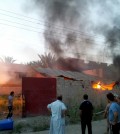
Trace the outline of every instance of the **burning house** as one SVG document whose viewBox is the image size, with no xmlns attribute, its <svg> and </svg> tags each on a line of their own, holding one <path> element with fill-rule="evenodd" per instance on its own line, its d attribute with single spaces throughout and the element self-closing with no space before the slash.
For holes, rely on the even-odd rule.
<svg viewBox="0 0 120 134">
<path fill-rule="evenodd" d="M 21 89 L 22 82 L 22 78 L 25 77 L 45 77 L 35 71 L 32 67 L 26 65 L 18 64 L 8 64 L 0 63 L 0 79 L 1 77 L 0 82 L 0 94 L 7 94 L 12 90 L 13 90 L 17 93 L 21 93 L 22 87 Z"/>
<path fill-rule="evenodd" d="M 41 67 L 34 68 L 30 66 L 13 64 L 7 65 L 3 64 L 2 66 L 1 64 L 1 75 L 3 79 L 1 79 L 0 90 L 0 94 L 7 94 L 12 90 L 17 94 L 22 94 L 24 99 L 25 105 L 23 112 L 23 115 L 29 116 L 32 115 L 36 115 L 43 114 L 47 113 L 46 105 L 55 99 L 58 94 L 62 94 L 64 100 L 66 104 L 70 105 L 74 102 L 79 103 L 82 99 L 83 94 L 88 93 L 90 100 L 94 102 L 92 103 L 95 104 L 100 105 L 100 104 L 105 102 L 105 95 L 110 89 L 114 92 L 118 92 L 118 90 L 113 90 L 115 83 L 116 82 L 105 80 L 103 78 L 93 75 L 83 74 L 85 73 L 74 71 L 66 71 L 54 69 L 46 68 L 39 68 Z M 33 105 L 31 106 L 35 105 L 34 109 L 30 106 Z"/>
<path fill-rule="evenodd" d="M 105 95 L 108 91 L 119 93 L 116 87 L 116 80 L 120 80 L 119 74 L 120 72 L 120 55 L 119 50 L 120 34 L 119 23 L 120 25 L 119 12 L 119 5 L 117 8 L 115 2 L 101 1 L 102 2 L 95 1 L 73 0 L 34 0 L 35 4 L 31 3 L 39 9 L 37 10 L 43 10 L 45 16 L 43 21 L 44 29 L 44 36 L 46 48 L 56 55 L 57 60 L 58 58 L 57 68 L 52 69 L 48 68 L 34 68 L 30 66 L 13 64 L 0 64 L 0 94 L 8 94 L 9 91 L 13 90 L 17 93 L 23 94 L 25 101 L 25 115 L 37 114 L 41 113 L 46 112 L 46 105 L 51 101 L 56 98 L 56 94 L 62 94 L 64 100 L 68 105 L 74 102 L 79 103 L 82 99 L 83 94 L 86 93 L 88 94 L 91 101 L 93 101 L 93 104 L 99 105 L 106 102 Z M 92 60 L 97 61 L 105 61 L 105 57 L 108 60 L 113 60 L 113 62 L 116 67 L 114 72 L 111 76 L 111 70 L 107 68 L 107 65 L 103 63 L 101 66 L 96 63 L 91 61 L 87 64 L 79 60 L 80 58 L 88 61 Z M 74 57 L 76 58 L 70 58 L 65 60 L 65 58 L 70 56 Z M 108 52 L 104 49 L 109 49 L 107 57 L 105 52 Z M 38 106 L 31 110 L 31 106 Z M 115 10 L 113 11 L 110 12 L 110 8 Z M 98 18 L 102 15 L 102 19 Z M 117 77 L 115 76 L 117 73 Z"/>
</svg>

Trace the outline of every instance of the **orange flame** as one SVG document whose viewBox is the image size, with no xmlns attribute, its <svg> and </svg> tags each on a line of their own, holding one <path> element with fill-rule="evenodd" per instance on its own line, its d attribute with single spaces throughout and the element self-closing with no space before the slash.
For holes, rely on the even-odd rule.
<svg viewBox="0 0 120 134">
<path fill-rule="evenodd" d="M 115 82 L 114 82 L 110 84 L 104 84 L 100 82 L 96 82 L 98 83 L 93 83 L 92 86 L 92 88 L 100 90 L 112 90 L 115 84 Z"/>
<path fill-rule="evenodd" d="M 101 89 L 101 83 L 99 81 L 98 83 L 95 83 L 91 86 L 95 89 Z"/>
</svg>

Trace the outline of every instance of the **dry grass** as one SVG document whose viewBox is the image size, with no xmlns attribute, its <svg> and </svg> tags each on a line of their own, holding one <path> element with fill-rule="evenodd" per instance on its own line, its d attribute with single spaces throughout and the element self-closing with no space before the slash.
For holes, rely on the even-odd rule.
<svg viewBox="0 0 120 134">
<path fill-rule="evenodd" d="M 44 116 L 38 116 L 36 117 L 21 118 L 18 118 L 14 119 L 14 129 L 9 131 L 1 131 L 0 133 L 5 134 L 13 134 L 26 133 L 33 132 L 37 132 L 49 129 L 49 127 L 50 117 Z"/>
<path fill-rule="evenodd" d="M 8 106 L 8 99 L 7 101 L 8 96 L 6 95 L 2 95 L 4 96 L 0 96 L 0 114 L 1 112 L 0 117 L 1 119 L 6 117 L 8 113 L 8 109 L 7 104 Z M 18 96 L 15 96 L 14 99 L 14 116 L 17 117 L 15 116 L 20 117 L 22 114 L 22 98 Z"/>
</svg>

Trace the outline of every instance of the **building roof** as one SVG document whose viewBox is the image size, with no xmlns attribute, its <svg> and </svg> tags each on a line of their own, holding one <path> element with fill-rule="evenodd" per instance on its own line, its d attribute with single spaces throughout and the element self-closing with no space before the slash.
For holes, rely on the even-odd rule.
<svg viewBox="0 0 120 134">
<path fill-rule="evenodd" d="M 69 71 L 58 70 L 47 68 L 42 68 L 38 67 L 40 68 L 35 68 L 36 71 L 47 76 L 56 77 L 64 77 L 76 80 L 96 80 L 96 77 L 92 76 L 77 72 Z"/>
</svg>

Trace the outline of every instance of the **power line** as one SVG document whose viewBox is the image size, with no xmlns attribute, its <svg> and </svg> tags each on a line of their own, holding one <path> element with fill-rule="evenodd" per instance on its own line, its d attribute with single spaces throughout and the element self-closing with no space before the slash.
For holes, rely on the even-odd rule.
<svg viewBox="0 0 120 134">
<path fill-rule="evenodd" d="M 23 20 L 36 24 L 48 27 L 50 27 L 54 24 L 50 25 L 49 23 L 49 25 L 38 23 L 32 22 L 34 21 L 29 21 L 25 19 L 22 19 L 22 20 Z M 58 27 L 53 27 L 56 29 L 62 30 L 67 30 L 65 29 L 70 30 L 68 31 L 75 33 L 73 32 L 77 32 L 74 30 L 74 31 L 67 28 L 60 27 L 62 28 Z M 84 38 L 88 38 L 88 37 L 92 38 L 90 37 L 94 38 L 92 37 L 96 38 L 97 37 L 86 35 L 85 34 L 78 32 L 80 33 L 76 33 L 80 36 L 84 36 Z M 21 18 L 8 15 L 0 13 L 0 14 L 11 17 L 19 19 L 20 19 L 21 21 Z M 95 40 L 93 39 L 88 39 L 91 40 Z M 57 31 L 58 30 L 56 30 L 56 31 Z M 64 32 L 65 32 L 66 31 L 64 31 Z M 86 36 L 87 37 L 85 37 L 85 36 Z"/>
<path fill-rule="evenodd" d="M 25 28 L 20 28 L 20 27 L 17 27 L 18 28 L 26 30 L 33 31 L 33 30 L 30 30 Z M 50 39 L 52 39 L 50 34 L 47 34 L 48 37 L 50 41 Z M 103 60 L 105 58 L 104 54 L 102 55 L 101 56 L 103 56 Z M 43 33 L 37 31 L 34 31 L 34 32 L 37 32 L 43 34 Z M 106 46 L 104 47 L 104 51 L 105 51 L 105 48 Z M 79 42 L 83 42 L 83 41 L 79 41 Z M 16 26 L 13 26 L 13 27 L 16 27 Z M 85 53 L 84 54 L 82 53 L 83 56 Z M 11 26 L 10 24 L 9 26 Z M 8 25 L 8 24 L 7 24 Z M 100 55 L 99 56 L 100 56 Z M 106 57 L 107 57 L 107 56 Z"/>
<path fill-rule="evenodd" d="M 8 20 L 4 19 L 0 19 L 0 20 L 5 21 L 12 23 L 18 24 L 24 26 L 31 27 L 29 28 L 40 29 L 37 27 L 29 26 L 29 25 L 17 22 L 15 22 Z M 45 30 L 45 29 L 44 28 L 44 30 Z"/>
<path fill-rule="evenodd" d="M 7 26 L 11 26 L 17 28 L 23 29 L 28 31 L 37 32 L 38 33 L 44 34 L 42 32 L 34 31 L 34 30 L 30 30 L 31 29 L 21 28 L 21 27 L 13 26 L 8 24 L 0 23 L 0 24 L 7 25 Z M 52 38 L 51 38 L 51 34 L 47 34 L 48 37 L 50 41 L 50 39 L 52 40 Z M 87 54 L 91 56 L 97 56 L 97 54 L 95 55 L 95 54 Z M 87 55 L 86 53 L 79 53 L 80 55 Z M 102 54 L 98 56 L 103 56 Z M 109 57 L 104 55 L 104 57 Z M 83 42 L 83 41 L 80 41 L 80 42 Z M 50 37 L 49 37 L 50 36 Z M 110 56 L 110 55 L 109 56 Z"/>
<path fill-rule="evenodd" d="M 18 40 L 16 40 L 12 38 L 6 38 L 6 40 L 11 40 L 16 42 L 20 42 L 26 44 L 34 45 L 39 46 L 41 44 L 37 44 L 29 42 Z"/>
<path fill-rule="evenodd" d="M 23 28 L 16 26 L 10 25 L 8 24 L 0 23 L 1 24 L 14 27 L 17 28 L 18 28 L 29 31 L 36 32 L 42 34 L 44 33 L 42 32 L 37 31 L 24 28 Z M 50 40 L 54 40 L 51 38 L 51 34 L 48 33 L 46 34 L 48 39 Z M 62 36 L 62 38 L 65 38 L 65 36 Z M 83 41 L 79 41 L 79 43 L 81 42 L 85 42 Z M 84 55 L 88 55 L 86 54 L 84 53 Z M 56 36 L 55 34 L 54 36 Z M 59 37 L 60 37 L 60 36 L 59 35 Z M 83 56 L 83 53 L 82 54 Z M 102 56 L 102 55 L 101 54 L 101 56 Z"/>
<path fill-rule="evenodd" d="M 31 26 L 17 22 L 15 22 L 8 20 L 4 19 L 0 19 L 0 20 L 5 21 L 12 23 L 18 24 L 24 26 L 31 27 L 29 28 L 34 28 L 35 30 L 38 29 L 36 30 L 40 29 L 45 30 L 44 28 L 39 28 Z M 79 38 L 79 39 L 83 39 L 87 40 L 87 39 L 80 37 Z M 89 39 L 90 41 L 94 41 L 95 40 Z M 66 34 L 62 33 L 63 36 L 64 34 L 66 37 Z M 59 33 L 57 32 L 57 34 L 60 34 L 61 36 L 61 33 Z M 70 39 L 68 40 L 72 40 L 74 39 Z M 77 40 L 76 38 L 75 40 Z M 96 42 L 98 42 L 97 40 Z M 2 24 L 3 24 L 3 23 L 2 22 Z M 77 36 L 77 38 L 78 38 L 78 37 Z"/>
<path fill-rule="evenodd" d="M 25 19 L 23 20 L 28 21 L 30 21 L 28 22 L 39 24 L 39 25 L 43 25 L 48 27 L 53 26 L 53 24 L 49 22 L 45 22 L 37 19 L 25 16 L 20 14 L 5 10 L 1 9 L 0 8 L 1 11 L 14 14 L 17 15 L 27 18 L 37 21 L 38 21 L 38 23 Z M 54 24 L 55 28 L 58 29 L 64 30 L 68 30 L 72 32 L 75 32 L 80 35 L 91 37 L 93 37 L 97 38 L 102 39 L 102 38 L 95 35 L 88 35 L 80 31 L 66 27 L 64 27 L 58 26 Z M 22 18 L 12 16 L 7 14 L 1 13 L 0 14 L 1 14 L 6 16 L 15 18 L 20 19 Z M 41 22 L 44 24 L 39 23 Z M 46 26 L 46 24 L 47 24 L 47 25 Z"/>
<path fill-rule="evenodd" d="M 38 33 L 43 34 L 44 34 L 44 30 L 43 32 L 38 31 L 37 32 L 35 28 L 35 30 L 31 29 L 33 30 L 25 28 L 12 25 L 3 23 L 0 22 L 0 24 L 9 26 L 21 29 L 29 31 Z M 56 34 L 59 34 L 59 37 L 63 38 L 66 38 L 66 36 L 61 34 L 62 33 L 51 33 L 53 34 L 49 33 L 46 33 L 46 35 L 51 37 L 52 39 L 51 35 L 55 36 L 53 37 L 58 37 Z M 83 40 L 76 40 L 78 39 L 72 40 L 74 39 L 68 39 L 71 41 L 76 41 L 76 43 L 79 42 L 77 43 L 84 42 Z M 101 45 L 103 44 L 98 44 Z M 21 23 L 21 25 L 22 25 L 22 24 Z M 40 29 L 40 28 L 39 27 L 39 29 Z M 82 39 L 82 38 L 81 37 L 81 39 Z"/>
<path fill-rule="evenodd" d="M 0 9 L 0 10 L 14 14 L 27 18 L 34 20 L 36 21 L 31 21 L 26 19 L 22 19 L 22 20 L 26 21 L 27 22 L 33 23 L 39 25 L 49 27 L 53 26 L 53 24 L 49 22 L 46 22 L 33 18 L 18 14 L 19 13 L 15 13 L 13 12 Z M 62 27 L 60 26 L 54 25 L 55 27 L 53 28 L 63 30 L 67 30 L 71 32 L 75 32 L 79 35 L 86 36 L 86 37 L 90 37 L 94 38 L 93 37 L 97 39 L 101 39 L 99 38 L 103 39 L 102 38 L 95 35 L 87 35 L 87 34 L 77 30 L 66 27 Z M 35 31 L 39 29 L 44 30 L 46 29 L 37 28 L 32 26 L 30 26 L 20 23 L 7 20 L 3 20 L 5 21 L 7 21 L 11 23 L 15 23 L 19 25 L 25 26 L 26 27 L 35 29 L 36 30 L 31 30 L 26 28 L 22 28 L 20 27 L 7 24 L 1 23 L 0 24 L 10 26 L 21 29 L 25 30 L 39 33 L 43 34 L 43 32 L 37 31 Z M 21 20 L 21 17 L 20 19 L 20 17 L 16 17 L 9 15 L 1 13 L 0 14 L 1 14 L 5 16 L 11 17 L 14 18 Z M 50 40 L 51 38 L 52 40 L 51 35 L 50 33 L 47 33 L 47 37 L 48 35 Z M 56 33 L 58 34 L 60 34 L 60 35 L 62 38 L 66 38 L 65 37 L 62 32 L 62 36 L 61 35 L 61 33 Z M 80 54 L 84 55 L 88 55 L 85 53 L 80 53 Z M 97 55 L 89 54 L 92 56 L 96 56 Z M 83 42 L 85 41 L 81 41 L 75 40 L 79 42 Z M 54 35 L 55 37 L 56 35 L 56 34 L 55 32 Z M 103 56 L 102 54 L 98 56 Z M 104 57 L 108 57 L 106 56 L 104 55 Z M 90 39 L 91 41 L 93 40 L 91 39 Z M 37 21 L 39 22 L 34 22 Z M 69 39 L 72 40 L 74 39 Z M 2 20 L 4 19 L 0 19 Z M 96 42 L 98 42 L 97 40 Z"/>
<path fill-rule="evenodd" d="M 40 31 L 35 31 L 35 30 L 27 29 L 28 28 L 18 27 L 18 26 L 10 25 L 10 24 L 5 24 L 5 23 L 2 23 L 0 22 L 0 24 L 2 24 L 2 25 L 6 25 L 11 27 L 19 28 L 19 29 L 27 30 L 28 31 L 36 32 L 36 33 L 45 34 L 43 32 L 40 32 Z M 50 33 L 46 33 L 47 36 L 50 37 L 49 39 L 51 38 L 52 39 L 51 34 Z M 78 42 L 85 42 L 81 40 L 79 41 L 77 40 Z M 61 36 L 62 38 L 65 38 L 65 36 Z M 54 34 L 54 36 L 59 37 Z M 60 36 L 59 36 L 60 37 Z M 72 40 L 72 39 L 71 39 Z"/>
<path fill-rule="evenodd" d="M 12 25 L 3 23 L 0 22 L 0 24 L 5 25 L 12 27 L 13 27 L 25 30 L 34 32 L 39 33 L 41 32 L 33 30 L 32 30 L 25 28 Z"/>
<path fill-rule="evenodd" d="M 36 27 L 33 27 L 33 26 L 28 26 L 28 25 L 22 24 L 17 22 L 11 22 L 11 23 L 15 23 L 20 25 L 27 26 L 27 27 L 35 28 L 36 29 Z M 16 28 L 20 28 L 20 29 L 29 30 L 30 31 L 41 33 L 39 31 L 31 30 L 25 28 L 16 27 L 15 25 L 14 27 L 16 27 Z M 28 21 L 28 20 L 24 19 L 25 21 L 32 22 L 32 23 L 38 24 L 38 25 L 41 25 L 40 23 L 36 23 L 32 21 Z M 33 18 L 30 18 L 30 17 L 24 16 L 19 14 L 19 15 L 27 18 L 33 19 Z M 18 15 L 17 13 L 11 12 L 10 11 L 6 11 L 6 12 L 14 13 L 15 14 Z M 3 14 L 3 15 L 6 15 L 6 16 L 13 17 L 14 16 L 6 15 L 6 14 Z M 14 18 L 17 18 L 17 19 L 22 19 L 18 17 L 14 17 Z M 69 30 L 72 30 L 68 28 L 64 28 Z M 34 20 L 40 21 L 40 20 L 34 19 Z M 61 35 L 61 33 L 56 33 Z M 79 42 L 84 42 L 84 41 L 79 41 Z M 7 20 L 4 20 L 10 22 L 10 21 Z M 48 36 L 48 33 L 47 33 L 47 36 Z M 49 23 L 50 25 L 51 23 Z M 6 24 L 7 26 L 8 24 Z M 76 31 L 75 29 L 74 31 Z M 71 38 L 70 40 L 72 40 Z M 44 29 L 41 29 L 44 30 Z M 78 33 L 81 34 L 81 33 Z M 86 35 L 83 35 L 86 36 Z M 63 29 L 63 27 L 62 28 Z M 0 9 L 1 10 L 1 9 Z M 5 10 L 4 10 L 5 11 Z M 43 24 L 42 24 L 43 25 Z M 53 25 L 53 24 L 52 24 Z M 10 25 L 9 25 L 10 26 Z M 12 26 L 13 27 L 13 26 Z M 37 29 L 38 29 L 38 28 Z M 73 29 L 72 29 L 73 30 Z M 80 31 L 79 31 L 80 32 Z M 42 33 L 43 34 L 43 33 Z M 51 35 L 51 34 L 50 35 Z M 54 35 L 55 36 L 55 35 Z M 90 37 L 90 36 L 89 36 Z"/>
</svg>

